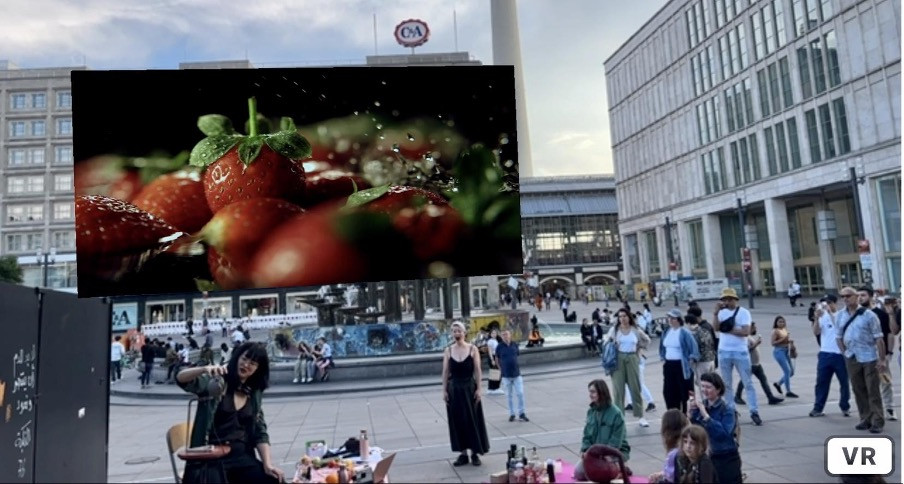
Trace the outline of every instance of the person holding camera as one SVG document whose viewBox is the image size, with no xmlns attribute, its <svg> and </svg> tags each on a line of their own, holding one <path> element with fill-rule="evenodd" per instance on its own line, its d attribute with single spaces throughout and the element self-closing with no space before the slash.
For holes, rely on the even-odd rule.
<svg viewBox="0 0 904 484">
<path fill-rule="evenodd" d="M 838 298 L 832 293 L 822 298 L 815 312 L 815 320 L 812 328 L 815 335 L 822 336 L 818 355 L 817 366 L 814 404 L 809 417 L 820 417 L 825 415 L 823 411 L 828 398 L 832 377 L 835 376 L 838 380 L 840 388 L 840 396 L 839 405 L 844 417 L 850 417 L 850 387 L 844 357 L 836 341 L 835 322 Z"/>
<path fill-rule="evenodd" d="M 756 426 L 762 425 L 762 420 L 758 413 L 757 397 L 756 390 L 752 382 L 752 369 L 747 340 L 752 319 L 748 310 L 740 306 L 738 295 L 732 287 L 722 289 L 720 300 L 715 309 L 714 316 L 714 321 L 718 323 L 718 330 L 720 334 L 720 342 L 718 348 L 719 369 L 726 388 L 733 388 L 732 379 L 732 373 L 736 368 L 747 392 L 751 419 Z M 727 402 L 733 406 L 734 402 Z"/>
</svg>

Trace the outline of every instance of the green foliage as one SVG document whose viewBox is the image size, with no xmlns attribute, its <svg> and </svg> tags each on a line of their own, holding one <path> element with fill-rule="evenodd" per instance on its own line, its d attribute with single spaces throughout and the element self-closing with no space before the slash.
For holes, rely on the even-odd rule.
<svg viewBox="0 0 904 484">
<path fill-rule="evenodd" d="M 12 256 L 2 256 L 0 259 L 0 281 L 20 284 L 24 281 L 22 268 L 19 265 L 16 257 Z"/>
<path fill-rule="evenodd" d="M 503 173 L 494 153 L 482 145 L 476 144 L 461 153 L 455 163 L 453 170 L 458 183 L 457 189 L 447 193 L 454 208 L 458 211 L 475 232 L 499 239 L 519 238 L 520 234 L 520 199 L 517 192 L 504 190 Z"/>
</svg>

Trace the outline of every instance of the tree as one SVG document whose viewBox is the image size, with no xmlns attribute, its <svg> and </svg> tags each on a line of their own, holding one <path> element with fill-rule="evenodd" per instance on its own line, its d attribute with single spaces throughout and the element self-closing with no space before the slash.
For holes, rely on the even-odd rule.
<svg viewBox="0 0 904 484">
<path fill-rule="evenodd" d="M 0 281 L 16 283 L 19 284 L 23 282 L 23 272 L 15 256 L 2 256 L 0 259 Z"/>
</svg>

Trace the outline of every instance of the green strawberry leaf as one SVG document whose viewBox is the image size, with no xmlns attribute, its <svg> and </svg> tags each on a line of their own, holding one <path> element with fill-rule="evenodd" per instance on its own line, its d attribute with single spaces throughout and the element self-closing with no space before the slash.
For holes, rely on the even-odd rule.
<svg viewBox="0 0 904 484">
<path fill-rule="evenodd" d="M 349 196 L 345 207 L 350 208 L 359 207 L 379 198 L 388 192 L 390 188 L 389 184 L 368 189 L 359 191 L 358 191 Z"/>
<path fill-rule="evenodd" d="M 256 159 L 260 152 L 264 142 L 264 136 L 251 136 L 246 138 L 239 144 L 238 151 L 240 161 L 246 165 L 249 165 Z"/>
<path fill-rule="evenodd" d="M 291 117 L 282 117 L 280 121 L 280 131 L 297 131 L 296 125 L 294 121 Z"/>
<path fill-rule="evenodd" d="M 306 158 L 310 156 L 312 152 L 311 144 L 306 139 L 296 131 L 292 130 L 290 131 L 282 131 L 265 136 L 265 141 L 270 148 L 285 157 L 294 160 L 298 160 Z"/>
<path fill-rule="evenodd" d="M 238 143 L 242 141 L 244 137 L 237 135 L 220 135 L 205 138 L 198 142 L 192 150 L 189 159 L 189 165 L 205 168 L 219 159 L 223 156 Z"/>
<path fill-rule="evenodd" d="M 195 283 L 197 288 L 199 292 L 212 291 L 218 291 L 222 289 L 213 281 L 198 278 L 194 278 Z"/>
<path fill-rule="evenodd" d="M 271 133 L 273 127 L 271 121 L 259 113 L 256 113 L 257 127 L 256 134 L 266 134 Z M 250 124 L 250 120 L 245 122 L 245 132 L 249 134 L 249 135 L 253 135 Z"/>
<path fill-rule="evenodd" d="M 189 160 L 189 152 L 183 151 L 173 157 L 161 156 L 154 156 L 147 158 L 142 158 L 135 160 L 134 165 L 139 168 L 139 174 L 143 184 L 147 184 L 164 174 L 176 171 L 185 167 Z"/>
<path fill-rule="evenodd" d="M 207 136 L 231 135 L 235 133 L 231 120 L 225 116 L 218 114 L 210 114 L 208 115 L 200 116 L 197 124 L 200 130 Z"/>
</svg>

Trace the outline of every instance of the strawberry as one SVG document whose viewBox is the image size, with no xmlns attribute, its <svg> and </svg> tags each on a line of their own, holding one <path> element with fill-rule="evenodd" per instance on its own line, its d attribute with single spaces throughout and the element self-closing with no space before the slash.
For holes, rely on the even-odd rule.
<svg viewBox="0 0 904 484">
<path fill-rule="evenodd" d="M 419 208 L 405 208 L 399 211 L 393 218 L 393 226 L 407 237 L 412 243 L 414 254 L 420 261 L 432 261 L 436 259 L 453 253 L 466 228 L 464 221 L 455 209 L 449 206 L 427 204 Z"/>
<path fill-rule="evenodd" d="M 271 234 L 276 228 L 290 218 L 304 212 L 302 208 L 283 200 L 272 198 L 254 198 L 233 203 L 218 211 L 199 233 L 198 238 L 212 248 L 207 257 L 211 271 L 217 283 L 224 289 L 236 289 L 244 286 L 249 279 L 247 270 L 252 256 L 257 249 Z"/>
<path fill-rule="evenodd" d="M 132 253 L 164 248 L 169 245 L 183 233 L 163 220 L 124 201 L 104 196 L 77 196 L 75 204 L 77 251 L 79 255 L 94 255 Z"/>
<path fill-rule="evenodd" d="M 360 251 L 339 235 L 336 224 L 338 211 L 331 206 L 317 209 L 295 217 L 277 228 L 259 248 L 253 259 L 251 266 L 252 281 L 255 287 L 309 286 L 363 280 L 368 273 L 366 260 Z"/>
<path fill-rule="evenodd" d="M 292 201 L 301 201 L 305 186 L 305 172 L 301 160 L 310 155 L 311 146 L 296 130 L 290 119 L 283 130 L 274 134 L 258 134 L 258 122 L 249 122 L 249 136 L 243 136 L 236 134 L 229 119 L 219 115 L 207 115 L 199 117 L 198 126 L 207 136 L 192 149 L 189 163 L 204 169 L 203 180 L 208 205 L 214 214 L 234 201 L 258 198 L 279 198 Z M 255 101 L 253 97 L 249 101 L 249 120 L 258 120 Z"/>
<path fill-rule="evenodd" d="M 96 195 L 107 196 L 127 201 L 131 200 L 141 189 L 141 180 L 137 170 L 127 168 L 125 160 L 121 158 L 112 156 L 98 156 L 76 164 L 74 171 L 74 186 L 76 195 Z"/>
<path fill-rule="evenodd" d="M 212 214 L 205 197 L 204 187 L 197 172 L 188 170 L 162 175 L 143 188 L 132 202 L 137 207 L 159 217 L 177 228 L 186 232 L 195 232 L 201 229 L 211 218 Z"/>
<path fill-rule="evenodd" d="M 448 201 L 444 198 L 436 193 L 415 187 L 405 186 L 391 186 L 382 194 L 361 206 L 366 210 L 391 214 L 395 214 L 405 208 L 414 207 L 426 204 L 442 206 L 448 205 Z M 370 190 L 377 191 L 383 191 L 380 186 Z"/>
<path fill-rule="evenodd" d="M 344 197 L 352 194 L 358 189 L 365 189 L 370 188 L 370 185 L 365 179 L 358 175 L 352 173 L 339 170 L 330 170 L 320 172 L 307 178 L 305 192 L 306 206 L 312 206 L 327 200 Z"/>
</svg>

